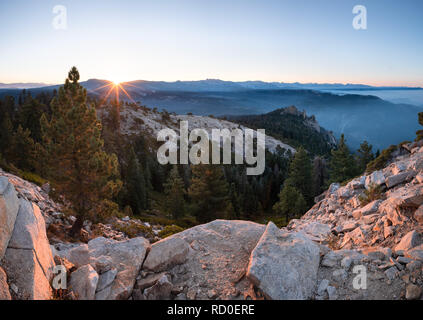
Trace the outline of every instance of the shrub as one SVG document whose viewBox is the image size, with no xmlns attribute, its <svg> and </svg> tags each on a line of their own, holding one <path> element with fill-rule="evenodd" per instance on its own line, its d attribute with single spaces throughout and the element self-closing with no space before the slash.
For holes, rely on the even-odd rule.
<svg viewBox="0 0 423 320">
<path fill-rule="evenodd" d="M 158 236 L 162 238 L 165 238 L 177 233 L 182 232 L 184 229 L 176 225 L 171 225 L 169 226 L 165 226 L 163 230 L 159 232 Z"/>
<path fill-rule="evenodd" d="M 366 170 L 366 172 L 371 172 L 383 169 L 387 164 L 391 157 L 392 153 L 398 149 L 398 146 L 394 145 L 391 145 L 391 146 L 384 150 L 382 152 L 377 158 L 368 163 Z"/>
<path fill-rule="evenodd" d="M 383 193 L 382 191 L 382 187 L 378 185 L 372 184 L 369 187 L 369 189 L 364 191 L 364 195 L 360 196 L 359 199 L 362 207 L 369 203 L 375 200 L 382 198 Z"/>
<path fill-rule="evenodd" d="M 130 238 L 133 238 L 138 236 L 142 236 L 146 238 L 153 238 L 154 234 L 151 227 L 149 227 L 130 221 L 132 222 L 124 223 L 120 223 L 116 222 L 112 225 L 114 229 L 124 233 Z"/>
<path fill-rule="evenodd" d="M 36 184 L 39 186 L 41 186 L 47 182 L 48 181 L 44 179 L 38 175 L 34 173 L 25 171 L 20 174 L 21 178 L 28 181 Z"/>
</svg>

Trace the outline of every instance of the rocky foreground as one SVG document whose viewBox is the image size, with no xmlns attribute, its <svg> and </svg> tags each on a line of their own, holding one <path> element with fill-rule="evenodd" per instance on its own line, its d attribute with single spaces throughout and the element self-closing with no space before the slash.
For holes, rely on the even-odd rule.
<svg viewBox="0 0 423 320">
<path fill-rule="evenodd" d="M 46 190 L 0 170 L 0 299 L 132 299 L 136 300 L 165 299 L 356 299 L 422 299 L 423 229 L 423 148 L 411 143 L 397 155 L 385 169 L 354 179 L 344 186 L 333 184 L 310 210 L 299 220 L 292 220 L 286 228 L 278 229 L 271 221 L 267 226 L 251 222 L 218 220 L 197 226 L 151 244 L 158 238 L 138 237 L 130 239 L 123 233 L 106 228 L 96 237 L 90 234 L 85 244 L 68 242 L 46 232 L 46 225 L 66 224 L 69 218 L 61 216 L 60 207 L 49 199 Z M 66 291 L 54 290 L 58 264 L 64 266 L 67 272 Z M 382 192 L 370 203 L 362 205 L 364 192 L 378 185 Z M 90 225 L 88 221 L 84 229 L 89 233 Z"/>
</svg>

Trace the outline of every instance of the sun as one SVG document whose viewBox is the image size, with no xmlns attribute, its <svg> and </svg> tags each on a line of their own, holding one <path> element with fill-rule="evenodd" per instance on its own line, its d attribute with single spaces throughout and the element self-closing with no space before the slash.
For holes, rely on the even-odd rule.
<svg viewBox="0 0 423 320">
<path fill-rule="evenodd" d="M 108 80 L 106 84 L 102 85 L 97 88 L 94 89 L 94 91 L 104 90 L 106 91 L 101 102 L 101 105 L 106 102 L 109 98 L 113 98 L 118 102 L 122 96 L 133 103 L 135 103 L 135 102 L 125 87 L 134 87 L 134 86 L 130 84 L 123 81 L 117 80 Z"/>
</svg>

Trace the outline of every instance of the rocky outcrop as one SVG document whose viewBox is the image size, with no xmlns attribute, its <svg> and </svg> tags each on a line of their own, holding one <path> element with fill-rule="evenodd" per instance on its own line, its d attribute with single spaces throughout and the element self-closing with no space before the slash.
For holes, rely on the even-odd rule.
<svg viewBox="0 0 423 320">
<path fill-rule="evenodd" d="M 19 207 L 19 203 L 16 192 L 12 185 L 11 185 L 6 177 L 0 177 L 0 241 L 0 261 L 4 255 L 14 228 L 15 222 Z"/>
<path fill-rule="evenodd" d="M 273 223 L 269 223 L 259 242 L 253 251 L 251 255 L 247 273 L 247 277 L 259 288 L 262 290 L 266 297 L 271 299 L 286 300 L 301 300 L 311 298 L 316 286 L 317 276 L 320 259 L 320 250 L 318 246 L 307 237 L 298 233 L 283 232 L 276 227 Z"/>
<path fill-rule="evenodd" d="M 70 288 L 74 293 L 77 299 L 82 300 L 94 300 L 95 298 L 96 290 L 99 279 L 99 277 L 97 273 L 92 266 L 88 264 L 81 267 L 71 274 Z"/>
<path fill-rule="evenodd" d="M 11 300 L 11 297 L 8 284 L 7 281 L 7 276 L 3 269 L 0 266 L 0 300 Z"/>
<path fill-rule="evenodd" d="M 134 299 L 152 299 L 158 296 L 158 290 L 163 298 L 163 292 L 168 292 L 168 281 L 173 286 L 166 298 L 170 299 L 236 299 L 255 298 L 256 295 L 249 280 L 245 276 L 247 269 L 250 255 L 265 230 L 265 226 L 256 223 L 244 221 L 235 221 L 217 220 L 206 224 L 197 226 L 165 239 L 153 245 L 134 290 Z M 159 248 L 163 248 L 169 255 L 160 253 Z"/>
<path fill-rule="evenodd" d="M 4 265 L 10 282 L 14 284 L 18 289 L 17 295 L 21 298 L 26 299 L 50 299 L 52 296 L 52 291 L 50 285 L 50 281 L 52 278 L 55 264 L 53 258 L 50 246 L 46 234 L 46 228 L 43 217 L 38 207 L 34 204 L 24 199 L 19 200 L 20 205 L 13 232 L 4 259 Z"/>
</svg>

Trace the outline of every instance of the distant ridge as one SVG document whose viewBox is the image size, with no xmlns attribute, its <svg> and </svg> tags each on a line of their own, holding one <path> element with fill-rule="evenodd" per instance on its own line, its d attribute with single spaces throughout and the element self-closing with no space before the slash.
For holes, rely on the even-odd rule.
<svg viewBox="0 0 423 320">
<path fill-rule="evenodd" d="M 361 84 L 323 83 L 302 83 L 296 82 L 292 83 L 256 81 L 228 81 L 217 79 L 206 79 L 204 80 L 182 81 L 178 80 L 172 82 L 162 81 L 136 80 L 121 83 L 124 85 L 132 86 L 143 91 L 182 91 L 191 92 L 224 91 L 263 90 L 294 89 L 323 90 L 415 90 L 423 90 L 421 87 L 395 86 L 373 86 Z M 0 83 L 0 89 L 9 89 L 38 88 L 53 89 L 61 85 L 50 85 L 42 83 L 12 83 L 10 84 Z M 89 79 L 80 83 L 89 90 L 94 90 L 111 81 L 98 79 Z"/>
<path fill-rule="evenodd" d="M 27 89 L 44 87 L 48 86 L 48 84 L 42 83 L 0 83 L 0 89 Z"/>
</svg>

